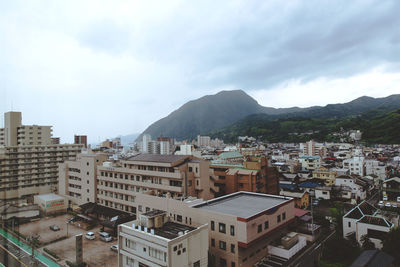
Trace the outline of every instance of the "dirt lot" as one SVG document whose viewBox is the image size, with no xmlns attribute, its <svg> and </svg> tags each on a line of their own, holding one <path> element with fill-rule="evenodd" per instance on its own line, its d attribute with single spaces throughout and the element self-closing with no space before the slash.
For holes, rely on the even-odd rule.
<svg viewBox="0 0 400 267">
<path fill-rule="evenodd" d="M 117 266 L 117 252 L 111 251 L 110 246 L 117 243 L 117 241 L 107 242 L 100 241 L 98 233 L 100 232 L 100 225 L 90 231 L 96 234 L 96 240 L 88 240 L 83 237 L 83 253 L 84 261 L 87 262 L 89 267 L 102 266 L 102 267 L 111 266 Z M 39 240 L 43 243 L 51 241 L 66 235 L 66 221 L 72 216 L 68 215 L 60 215 L 62 216 L 46 218 L 20 226 L 20 233 L 27 236 L 34 234 L 39 234 L 40 236 Z M 49 249 L 55 253 L 62 259 L 59 264 L 65 265 L 65 259 L 75 263 L 75 235 L 80 234 L 85 235 L 86 231 L 72 224 L 69 224 L 68 229 L 68 234 L 69 238 L 48 245 L 44 247 Z M 50 230 L 49 227 L 54 224 L 55 224 L 61 228 L 61 230 L 55 232 Z M 43 247 L 39 250 L 42 251 Z"/>
</svg>

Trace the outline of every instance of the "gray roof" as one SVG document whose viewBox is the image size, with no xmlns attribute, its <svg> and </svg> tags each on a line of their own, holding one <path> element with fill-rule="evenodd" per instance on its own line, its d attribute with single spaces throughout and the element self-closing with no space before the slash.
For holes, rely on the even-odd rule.
<svg viewBox="0 0 400 267">
<path fill-rule="evenodd" d="M 174 162 L 190 157 L 186 155 L 169 155 L 149 154 L 138 154 L 140 155 L 133 156 L 127 159 L 127 160 L 132 161 L 154 162 L 169 163 L 174 163 Z"/>
<path fill-rule="evenodd" d="M 291 198 L 273 195 L 255 193 L 245 192 L 238 192 L 229 195 L 213 199 L 193 206 L 194 208 L 198 208 L 212 212 L 225 214 L 243 218 L 249 218 L 263 212 L 267 210 L 283 203 L 291 200 Z"/>
<path fill-rule="evenodd" d="M 54 194 L 50 193 L 50 194 L 37 195 L 36 197 L 41 199 L 45 201 L 61 200 L 65 198 L 64 197 Z"/>
</svg>

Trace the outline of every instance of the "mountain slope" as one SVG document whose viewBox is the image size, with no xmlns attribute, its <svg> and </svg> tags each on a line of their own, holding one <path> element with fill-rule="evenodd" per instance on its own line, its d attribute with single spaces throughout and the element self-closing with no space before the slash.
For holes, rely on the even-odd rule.
<svg viewBox="0 0 400 267">
<path fill-rule="evenodd" d="M 167 116 L 150 125 L 143 133 L 149 134 L 154 138 L 161 135 L 175 138 L 179 140 L 195 138 L 199 134 L 206 134 L 228 126 L 243 119 L 247 121 L 247 116 L 252 115 L 257 117 L 257 120 L 268 121 L 280 119 L 299 118 L 315 118 L 319 119 L 340 118 L 359 115 L 370 110 L 381 108 L 386 112 L 393 110 L 400 107 L 400 95 L 394 95 L 383 98 L 375 98 L 363 96 L 347 103 L 339 104 L 330 104 L 323 107 L 317 106 L 306 108 L 278 108 L 264 107 L 259 104 L 242 90 L 235 90 L 233 91 L 222 91 L 214 95 L 208 95 L 193 101 L 187 103 Z M 141 134 L 138 139 L 142 138 Z"/>
<path fill-rule="evenodd" d="M 339 141 L 339 137 L 332 134 L 349 130 L 358 129 L 363 132 L 362 140 L 369 143 L 392 144 L 400 144 L 400 136 L 398 133 L 400 130 L 400 109 L 388 112 L 389 108 L 382 106 L 376 109 L 370 110 L 360 115 L 341 118 L 323 118 L 299 117 L 271 119 L 270 117 L 263 114 L 259 114 L 251 115 L 223 129 L 217 130 L 209 134 L 214 138 L 220 138 L 228 142 L 237 142 L 237 136 L 253 136 L 269 142 L 303 142 L 312 139 L 319 141 Z"/>
<path fill-rule="evenodd" d="M 199 134 L 207 133 L 207 132 L 227 126 L 248 115 L 258 113 L 265 113 L 267 109 L 269 113 L 279 114 L 287 111 L 297 110 L 299 108 L 289 109 L 283 109 L 266 108 L 260 105 L 242 90 L 235 90 L 233 91 L 222 91 L 214 95 L 208 95 L 193 101 L 188 102 L 181 107 L 164 118 L 159 120 L 148 127 L 144 132 L 155 138 L 161 135 L 177 138 L 178 140 L 194 138 Z"/>
</svg>

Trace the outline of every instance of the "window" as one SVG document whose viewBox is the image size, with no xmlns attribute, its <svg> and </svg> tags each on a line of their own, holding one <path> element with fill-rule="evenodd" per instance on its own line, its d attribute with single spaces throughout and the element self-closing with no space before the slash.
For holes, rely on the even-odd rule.
<svg viewBox="0 0 400 267">
<path fill-rule="evenodd" d="M 219 266 L 222 267 L 227 267 L 227 262 L 224 258 L 220 258 L 220 262 Z"/>
<path fill-rule="evenodd" d="M 223 223 L 219 223 L 219 232 L 222 233 L 226 233 L 226 225 Z"/>
<path fill-rule="evenodd" d="M 268 229 L 269 227 L 269 223 L 270 222 L 266 221 L 264 223 L 264 229 Z"/>
<path fill-rule="evenodd" d="M 348 225 L 348 227 L 351 227 L 351 222 L 349 220 Z"/>
<path fill-rule="evenodd" d="M 174 246 L 173 250 L 174 252 L 177 251 L 177 246 Z"/>
<path fill-rule="evenodd" d="M 235 262 L 231 262 L 231 267 L 235 267 Z"/>
<path fill-rule="evenodd" d="M 182 216 L 181 215 L 177 215 L 177 220 L 178 222 L 182 222 Z"/>
<path fill-rule="evenodd" d="M 219 248 L 223 250 L 226 250 L 226 242 L 222 241 L 219 241 Z"/>
<path fill-rule="evenodd" d="M 262 224 L 259 224 L 258 226 L 257 233 L 263 232 L 262 231 Z"/>
<path fill-rule="evenodd" d="M 233 237 L 235 234 L 235 229 L 233 225 L 231 225 L 230 228 L 230 233 Z"/>
<path fill-rule="evenodd" d="M 211 246 L 214 247 L 215 247 L 215 239 L 212 238 L 211 241 Z"/>
<path fill-rule="evenodd" d="M 200 267 L 200 260 L 198 261 L 196 261 L 193 265 L 193 267 Z"/>
<path fill-rule="evenodd" d="M 282 214 L 282 220 L 285 220 L 286 218 L 286 213 L 284 211 Z"/>
<path fill-rule="evenodd" d="M 281 215 L 278 215 L 277 217 L 277 221 L 278 223 L 281 222 Z"/>
<path fill-rule="evenodd" d="M 231 253 L 235 253 L 235 245 L 233 244 L 231 244 Z"/>
<path fill-rule="evenodd" d="M 214 231 L 215 229 L 215 225 L 214 221 L 211 221 L 211 230 Z"/>
</svg>

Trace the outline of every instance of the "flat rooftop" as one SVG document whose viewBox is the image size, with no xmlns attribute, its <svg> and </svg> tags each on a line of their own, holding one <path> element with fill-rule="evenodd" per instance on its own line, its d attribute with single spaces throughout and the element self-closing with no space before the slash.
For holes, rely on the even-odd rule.
<svg viewBox="0 0 400 267">
<path fill-rule="evenodd" d="M 168 155 L 150 154 L 138 154 L 140 155 L 132 156 L 132 157 L 125 159 L 131 161 L 151 162 L 171 163 L 182 160 L 189 157 L 190 156 L 184 155 Z"/>
<path fill-rule="evenodd" d="M 176 238 L 179 236 L 179 232 L 183 232 L 187 231 L 189 232 L 195 230 L 196 228 L 173 222 L 167 222 L 160 228 L 155 228 L 155 235 L 157 235 L 171 240 Z"/>
<path fill-rule="evenodd" d="M 193 208 L 197 208 L 213 212 L 230 215 L 243 218 L 249 218 L 272 208 L 286 202 L 290 202 L 291 198 L 280 196 L 264 194 L 247 192 L 238 192 L 229 195 L 217 198 L 192 206 Z"/>
</svg>

